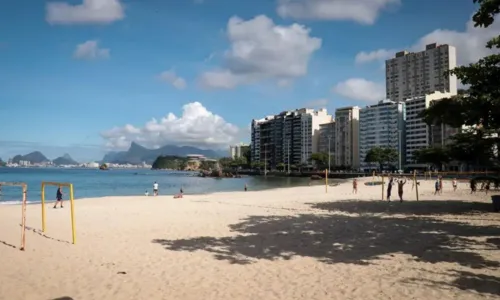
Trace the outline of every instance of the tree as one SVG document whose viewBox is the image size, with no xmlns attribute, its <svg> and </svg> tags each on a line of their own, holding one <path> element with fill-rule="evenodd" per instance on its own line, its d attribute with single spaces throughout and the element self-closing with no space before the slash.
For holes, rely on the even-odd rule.
<svg viewBox="0 0 500 300">
<path fill-rule="evenodd" d="M 462 145 L 466 144 L 468 148 L 482 149 L 487 144 L 498 147 L 500 140 L 498 136 L 500 132 L 500 86 L 497 81 L 500 76 L 500 54 L 493 54 L 482 58 L 477 62 L 450 70 L 446 75 L 453 74 L 464 84 L 469 86 L 468 90 L 448 99 L 439 100 L 421 114 L 427 124 L 439 124 L 443 123 L 455 127 L 465 125 L 470 126 L 470 132 L 461 137 Z M 496 15 L 500 13 L 500 0 L 472 0 L 480 5 L 478 9 L 472 18 L 475 27 L 481 27 L 486 28 L 493 24 Z M 496 36 L 486 43 L 486 47 L 490 49 L 500 49 L 500 36 Z M 489 156 L 489 162 L 499 163 L 498 156 L 490 151 Z M 460 144 L 450 145 L 458 149 Z M 487 142 L 483 140 L 488 137 Z M 459 142 L 455 139 L 454 143 Z"/>
<path fill-rule="evenodd" d="M 320 169 L 324 169 L 328 167 L 328 153 L 319 152 L 317 153 L 312 153 L 311 156 L 311 160 L 315 162 L 316 167 Z"/>
<path fill-rule="evenodd" d="M 368 152 L 365 157 L 365 162 L 368 163 L 378 163 L 379 165 L 380 170 L 382 170 L 384 164 L 392 164 L 398 161 L 399 154 L 396 149 L 385 147 L 372 147 Z"/>
<path fill-rule="evenodd" d="M 442 165 L 451 161 L 449 152 L 446 148 L 436 147 L 429 147 L 425 148 L 419 149 L 413 152 L 413 156 L 414 160 L 420 163 L 430 164 L 431 165 L 438 169 L 441 169 Z"/>
</svg>

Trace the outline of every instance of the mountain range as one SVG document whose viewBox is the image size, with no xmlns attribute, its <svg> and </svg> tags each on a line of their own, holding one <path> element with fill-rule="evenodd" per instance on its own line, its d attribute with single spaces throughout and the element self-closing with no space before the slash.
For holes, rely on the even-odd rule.
<svg viewBox="0 0 500 300">
<path fill-rule="evenodd" d="M 37 164 L 49 162 L 52 160 L 49 159 L 43 154 L 39 151 L 35 151 L 24 155 L 17 155 L 12 158 L 12 162 L 14 163 L 18 163 L 21 161 L 28 161 L 32 164 Z M 79 163 L 72 159 L 70 155 L 68 154 L 64 154 L 64 155 L 53 160 L 52 161 L 52 163 L 56 165 L 78 165 Z"/>
<path fill-rule="evenodd" d="M 134 142 L 132 142 L 129 149 L 127 151 L 113 152 L 109 152 L 103 157 L 102 162 L 108 163 L 135 164 L 139 164 L 143 162 L 150 164 L 152 164 L 159 155 L 168 155 L 185 157 L 186 155 L 193 154 L 198 154 L 203 155 L 208 158 L 219 158 L 225 156 L 222 152 L 201 149 L 189 146 L 184 146 L 166 145 L 157 149 L 148 149 Z"/>
</svg>

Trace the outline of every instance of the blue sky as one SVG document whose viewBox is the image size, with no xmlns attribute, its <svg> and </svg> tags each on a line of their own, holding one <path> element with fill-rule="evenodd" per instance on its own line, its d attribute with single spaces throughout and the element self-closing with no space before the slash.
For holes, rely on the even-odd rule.
<svg viewBox="0 0 500 300">
<path fill-rule="evenodd" d="M 404 49 L 419 50 L 428 42 L 449 43 L 457 47 L 460 63 L 468 63 L 484 55 L 484 42 L 491 34 L 490 30 L 466 28 L 474 9 L 472 0 L 439 1 L 397 0 L 292 0 L 256 0 L 252 1 L 212 0 L 127 1 L 111 0 L 64 1 L 64 6 L 51 1 L 5 0 L 0 11 L 0 158 L 6 159 L 14 155 L 39 150 L 52 159 L 67 152 L 78 160 L 100 159 L 108 149 L 126 149 L 131 140 L 152 148 L 171 143 L 209 148 L 224 148 L 227 144 L 249 140 L 248 128 L 252 119 L 299 107 L 325 107 L 332 113 L 336 107 L 368 104 L 384 97 L 384 77 L 383 62 L 396 51 Z"/>
</svg>

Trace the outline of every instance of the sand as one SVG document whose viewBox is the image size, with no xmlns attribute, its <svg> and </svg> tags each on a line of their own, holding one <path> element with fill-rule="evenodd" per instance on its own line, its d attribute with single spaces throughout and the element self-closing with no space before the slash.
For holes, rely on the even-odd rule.
<svg viewBox="0 0 500 300">
<path fill-rule="evenodd" d="M 41 205 L 29 205 L 27 211 L 26 251 L 19 251 L 21 207 L 17 205 L 0 205 L 0 299 L 54 299 L 62 297 L 69 299 L 267 299 L 427 299 L 500 299 L 500 214 L 491 212 L 490 198 L 483 193 L 471 196 L 466 183 L 461 183 L 458 191 L 452 192 L 450 182 L 445 182 L 443 195 L 433 195 L 433 181 L 422 181 L 419 188 L 420 199 L 417 203 L 410 182 L 405 187 L 405 202 L 394 201 L 390 203 L 380 201 L 381 186 L 364 186 L 361 178 L 357 195 L 353 195 L 351 182 L 334 187 L 313 186 L 254 192 L 237 192 L 206 195 L 187 195 L 182 199 L 174 199 L 170 196 L 148 197 L 110 197 L 94 199 L 80 199 L 76 201 L 77 244 L 72 246 L 69 203 L 62 209 L 54 209 L 47 204 L 47 232 L 41 233 Z M 393 196 L 397 196 L 397 188 L 393 187 Z"/>
</svg>

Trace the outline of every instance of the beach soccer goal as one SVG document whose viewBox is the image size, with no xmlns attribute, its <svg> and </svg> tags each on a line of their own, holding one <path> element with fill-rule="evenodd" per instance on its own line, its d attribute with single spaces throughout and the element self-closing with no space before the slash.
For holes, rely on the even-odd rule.
<svg viewBox="0 0 500 300">
<path fill-rule="evenodd" d="M 54 182 L 41 182 L 41 193 L 42 215 L 42 232 L 46 232 L 46 222 L 45 191 L 45 187 L 48 186 L 65 187 L 69 189 L 69 193 L 70 209 L 71 216 L 72 238 L 72 243 L 76 245 L 76 231 L 75 227 L 74 208 L 74 191 L 72 183 Z"/>
<path fill-rule="evenodd" d="M 21 187 L 22 189 L 22 209 L 21 230 L 21 245 L 20 250 L 23 251 L 25 250 L 25 238 L 26 220 L 26 216 L 27 194 L 27 184 L 23 182 L 0 182 L 0 191 L 3 186 L 17 187 Z"/>
</svg>

